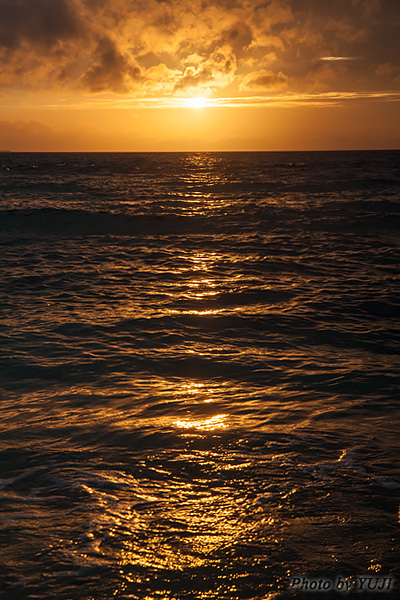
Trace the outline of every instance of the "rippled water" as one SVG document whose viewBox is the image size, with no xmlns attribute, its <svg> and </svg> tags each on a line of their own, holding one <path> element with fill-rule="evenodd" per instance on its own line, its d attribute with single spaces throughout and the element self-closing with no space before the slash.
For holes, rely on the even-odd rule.
<svg viewBox="0 0 400 600">
<path fill-rule="evenodd" d="M 400 151 L 339 153 L 53 154 L 1 154 L 1 380 L 0 503 L 3 517 L 0 530 L 1 598 L 13 599 L 261 599 L 310 597 L 310 593 L 288 590 L 291 577 L 399 576 L 399 318 L 400 312 L 399 273 Z M 385 593 L 369 592 L 365 597 L 398 598 L 394 590 Z M 338 592 L 312 593 L 311 598 L 338 598 Z"/>
</svg>

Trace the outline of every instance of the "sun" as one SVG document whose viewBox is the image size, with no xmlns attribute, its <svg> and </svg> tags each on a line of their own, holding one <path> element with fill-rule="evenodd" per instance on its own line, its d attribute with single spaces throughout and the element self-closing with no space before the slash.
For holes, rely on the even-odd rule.
<svg viewBox="0 0 400 600">
<path fill-rule="evenodd" d="M 204 108 L 206 107 L 208 103 L 208 99 L 204 97 L 193 97 L 185 99 L 185 105 L 190 108 L 194 108 L 199 109 Z"/>
</svg>

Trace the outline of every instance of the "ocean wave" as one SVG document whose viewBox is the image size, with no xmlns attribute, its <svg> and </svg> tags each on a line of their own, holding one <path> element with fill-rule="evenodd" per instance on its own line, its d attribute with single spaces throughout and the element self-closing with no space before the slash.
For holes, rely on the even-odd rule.
<svg viewBox="0 0 400 600">
<path fill-rule="evenodd" d="M 78 237 L 83 236 L 174 236 L 179 237 L 199 234 L 214 235 L 245 234 L 276 231 L 291 232 L 296 230 L 342 232 L 356 233 L 381 230 L 393 231 L 399 227 L 400 213 L 400 206 L 395 203 L 382 205 L 377 204 L 375 211 L 364 209 L 363 204 L 359 203 L 355 206 L 328 211 L 321 207 L 317 209 L 291 206 L 264 206 L 262 210 L 254 208 L 244 212 L 244 208 L 239 206 L 228 214 L 211 211 L 211 214 L 137 214 L 133 215 L 106 211 L 73 210 L 62 208 L 22 209 L 0 210 L 2 236 L 38 234 L 44 236 Z"/>
</svg>

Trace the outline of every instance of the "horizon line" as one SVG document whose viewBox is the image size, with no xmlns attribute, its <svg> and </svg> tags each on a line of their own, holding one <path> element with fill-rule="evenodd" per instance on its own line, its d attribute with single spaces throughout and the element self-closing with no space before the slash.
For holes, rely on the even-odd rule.
<svg viewBox="0 0 400 600">
<path fill-rule="evenodd" d="M 263 149 L 223 150 L 7 150 L 0 150 L 0 154 L 157 154 L 202 153 L 293 153 L 297 153 L 342 152 L 377 152 L 400 151 L 400 146 L 398 147 L 354 148 L 338 149 L 287 149 L 283 150 Z"/>
</svg>

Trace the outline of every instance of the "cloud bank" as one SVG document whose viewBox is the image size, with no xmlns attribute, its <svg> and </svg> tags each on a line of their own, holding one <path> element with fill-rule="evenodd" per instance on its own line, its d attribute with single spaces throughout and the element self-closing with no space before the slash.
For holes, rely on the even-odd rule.
<svg viewBox="0 0 400 600">
<path fill-rule="evenodd" d="M 286 90 L 291 93 L 308 92 L 322 93 L 330 92 L 395 90 L 399 88 L 400 16 L 397 0 L 276 0 L 69 0 L 0 0 L 0 85 L 3 92 L 9 88 L 77 90 L 93 94 L 108 93 L 137 96 L 214 95 L 276 94 Z"/>
</svg>

